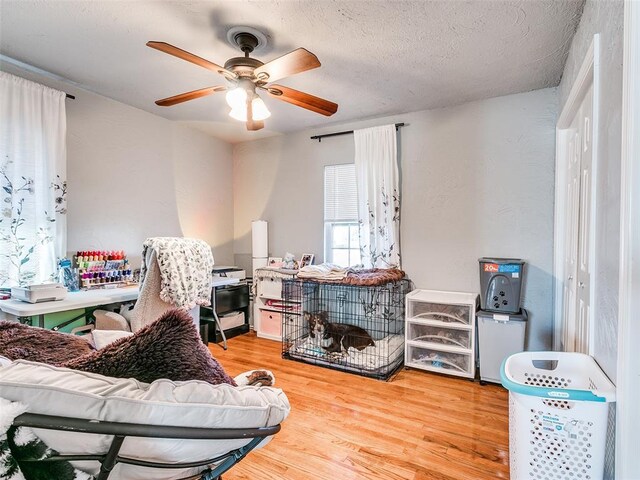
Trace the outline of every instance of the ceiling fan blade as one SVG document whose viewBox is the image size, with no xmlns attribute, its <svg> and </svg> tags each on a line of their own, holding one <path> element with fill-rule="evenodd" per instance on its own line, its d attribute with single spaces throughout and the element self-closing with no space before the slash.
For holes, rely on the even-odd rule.
<svg viewBox="0 0 640 480">
<path fill-rule="evenodd" d="M 226 87 L 222 86 L 214 86 L 188 92 L 180 94 L 170 97 L 164 99 L 158 100 L 155 103 L 160 106 L 170 106 L 198 98 L 210 95 L 217 92 L 226 90 Z"/>
<path fill-rule="evenodd" d="M 271 61 L 260 67 L 255 69 L 254 73 L 259 79 L 270 82 L 299 73 L 322 66 L 317 57 L 312 53 L 303 48 L 299 48 Z"/>
<path fill-rule="evenodd" d="M 237 78 L 236 74 L 214 63 L 174 46 L 164 42 L 150 41 L 145 44 L 152 48 L 177 57 L 195 64 L 220 74 L 224 74 L 233 78 Z"/>
<path fill-rule="evenodd" d="M 329 101 L 291 88 L 278 85 L 269 85 L 266 89 L 272 97 L 312 111 L 329 117 L 338 111 L 338 105 Z"/>
</svg>

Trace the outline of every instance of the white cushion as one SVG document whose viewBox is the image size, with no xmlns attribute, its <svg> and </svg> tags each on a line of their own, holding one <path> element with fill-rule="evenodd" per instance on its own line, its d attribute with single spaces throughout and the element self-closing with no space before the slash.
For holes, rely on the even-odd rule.
<svg viewBox="0 0 640 480">
<path fill-rule="evenodd" d="M 29 412 L 34 413 L 117 422 L 211 428 L 252 428 L 277 425 L 287 417 L 290 407 L 287 397 L 280 389 L 269 387 L 233 387 L 227 384 L 213 385 L 200 381 L 174 382 L 166 379 L 147 384 L 131 379 L 120 379 L 22 360 L 18 360 L 0 369 L 0 397 L 27 404 Z M 123 445 L 120 455 L 153 461 L 178 462 L 202 460 L 222 454 L 247 443 L 247 440 L 179 440 L 128 438 Z M 105 453 L 112 437 L 101 435 L 91 435 L 38 429 L 36 433 L 49 447 L 64 453 Z M 194 474 L 203 469 L 152 469 L 120 464 L 112 471 L 113 478 L 125 480 L 142 479 L 172 479 Z M 96 462 L 84 462 L 75 464 L 80 468 L 94 474 L 98 471 Z"/>
<path fill-rule="evenodd" d="M 134 334 L 131 332 L 120 330 L 102 330 L 94 329 L 91 334 L 93 339 L 94 346 L 99 350 L 116 341 L 122 338 L 131 336 Z"/>
</svg>

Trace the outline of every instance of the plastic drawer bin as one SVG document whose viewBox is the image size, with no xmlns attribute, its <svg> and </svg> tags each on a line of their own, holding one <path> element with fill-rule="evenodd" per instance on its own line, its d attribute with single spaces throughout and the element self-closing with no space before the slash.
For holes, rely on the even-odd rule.
<svg viewBox="0 0 640 480">
<path fill-rule="evenodd" d="M 465 349 L 472 349 L 472 344 L 471 331 L 464 329 L 447 329 L 439 326 L 414 323 L 409 322 L 406 326 L 409 330 L 408 338 L 416 342 L 424 342 L 424 343 L 438 346 L 442 345 L 455 347 L 459 347 Z"/>
<path fill-rule="evenodd" d="M 603 476 L 609 407 L 615 400 L 615 388 L 590 356 L 577 353 L 547 352 L 522 352 L 510 356 L 502 363 L 501 378 L 503 386 L 509 390 L 510 464 L 512 479 L 557 480 L 601 480 Z"/>
</svg>

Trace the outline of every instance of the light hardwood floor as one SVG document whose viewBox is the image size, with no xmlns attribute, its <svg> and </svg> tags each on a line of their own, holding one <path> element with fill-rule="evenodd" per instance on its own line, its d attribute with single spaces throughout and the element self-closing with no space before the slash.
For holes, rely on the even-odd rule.
<svg viewBox="0 0 640 480">
<path fill-rule="evenodd" d="M 212 353 L 232 376 L 253 368 L 268 368 L 276 375 L 276 386 L 284 390 L 290 401 L 292 410 L 281 431 L 265 448 L 253 452 L 224 476 L 224 480 L 265 479 L 321 480 L 379 479 L 404 480 L 474 480 L 508 478 L 508 396 L 506 390 L 494 385 L 481 386 L 468 380 L 452 378 L 415 370 L 402 369 L 390 382 L 369 379 L 281 358 L 281 347 L 279 343 L 257 338 L 253 333 L 230 339 L 228 352 L 213 344 L 208 345 Z"/>
</svg>

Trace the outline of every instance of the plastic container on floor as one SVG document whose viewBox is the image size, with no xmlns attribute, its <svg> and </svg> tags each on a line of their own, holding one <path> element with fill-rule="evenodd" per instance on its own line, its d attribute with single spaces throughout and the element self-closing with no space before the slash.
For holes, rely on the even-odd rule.
<svg viewBox="0 0 640 480">
<path fill-rule="evenodd" d="M 480 376 L 481 381 L 501 383 L 500 372 L 502 361 L 511 355 L 525 350 L 525 344 L 528 315 L 526 310 L 522 309 L 519 314 L 511 314 L 488 312 L 480 310 L 476 312 L 477 322 L 478 352 Z"/>
<path fill-rule="evenodd" d="M 511 478 L 518 479 L 553 480 L 600 480 L 603 476 L 609 410 L 615 400 L 615 388 L 602 371 L 593 358 L 585 354 L 557 352 L 522 352 L 510 356 L 502 363 L 501 376 L 503 386 L 509 390 L 509 425 Z"/>
</svg>

